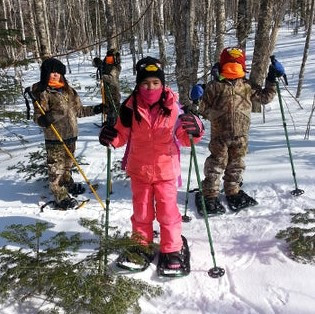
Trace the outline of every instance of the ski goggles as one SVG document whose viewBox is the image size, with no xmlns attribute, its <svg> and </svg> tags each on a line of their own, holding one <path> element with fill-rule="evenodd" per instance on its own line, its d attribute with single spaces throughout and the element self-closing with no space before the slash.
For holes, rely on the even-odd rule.
<svg viewBox="0 0 315 314">
<path fill-rule="evenodd" d="M 155 63 L 153 64 L 141 64 L 140 66 L 140 70 L 144 70 L 143 69 L 149 72 L 155 72 L 159 70 L 159 69 L 162 70 L 162 65 L 159 63 Z"/>
</svg>

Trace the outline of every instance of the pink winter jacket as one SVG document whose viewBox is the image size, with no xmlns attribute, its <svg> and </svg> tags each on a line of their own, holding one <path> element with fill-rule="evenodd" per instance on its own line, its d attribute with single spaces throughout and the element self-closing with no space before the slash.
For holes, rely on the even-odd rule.
<svg viewBox="0 0 315 314">
<path fill-rule="evenodd" d="M 158 113 L 152 125 L 152 117 L 148 105 L 141 103 L 141 99 L 137 97 L 138 110 L 142 118 L 140 122 L 137 121 L 132 113 L 132 124 L 131 128 L 123 126 L 119 117 L 115 126 L 118 131 L 118 136 L 112 141 L 112 146 L 116 148 L 125 145 L 129 139 L 129 151 L 126 168 L 127 174 L 132 178 L 136 178 L 142 181 L 150 183 L 162 180 L 170 180 L 178 178 L 180 174 L 179 151 L 176 139 L 182 146 L 190 146 L 190 140 L 188 135 L 182 127 L 178 116 L 182 113 L 180 109 L 177 96 L 170 88 L 166 88 L 167 99 L 165 105 L 171 109 L 171 113 L 168 117 Z M 199 143 L 204 132 L 198 137 L 194 137 L 194 143 Z M 132 110 L 132 98 L 125 105 Z"/>
</svg>

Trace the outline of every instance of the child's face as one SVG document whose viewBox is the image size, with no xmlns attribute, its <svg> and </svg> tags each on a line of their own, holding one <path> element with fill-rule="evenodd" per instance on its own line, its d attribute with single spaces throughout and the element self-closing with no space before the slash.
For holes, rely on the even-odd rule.
<svg viewBox="0 0 315 314">
<path fill-rule="evenodd" d="M 140 86 L 146 89 L 151 90 L 158 89 L 162 87 L 162 83 L 160 79 L 156 77 L 147 77 L 149 78 L 145 78 L 140 84 Z"/>
<path fill-rule="evenodd" d="M 50 80 L 57 81 L 59 82 L 60 80 L 61 75 L 60 74 L 56 72 L 52 72 L 50 75 Z"/>
</svg>

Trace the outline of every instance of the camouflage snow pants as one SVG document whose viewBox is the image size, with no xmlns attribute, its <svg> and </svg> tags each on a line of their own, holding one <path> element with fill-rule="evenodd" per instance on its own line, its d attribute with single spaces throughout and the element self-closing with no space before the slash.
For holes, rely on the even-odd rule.
<svg viewBox="0 0 315 314">
<path fill-rule="evenodd" d="M 74 181 L 71 175 L 71 169 L 73 165 L 73 160 L 69 157 L 62 144 L 54 144 L 46 143 L 47 159 L 48 170 L 49 182 L 49 187 L 55 198 L 55 201 L 58 202 L 68 197 L 68 192 L 67 188 L 71 186 L 74 182 Z M 74 154 L 75 148 L 75 142 L 71 142 L 73 143 L 66 144 L 71 153 Z"/>
<path fill-rule="evenodd" d="M 205 178 L 202 184 L 203 193 L 205 197 L 217 197 L 220 191 L 220 180 L 224 171 L 223 181 L 224 179 L 224 190 L 226 195 L 232 195 L 237 194 L 240 188 L 239 185 L 242 181 L 242 174 L 245 168 L 244 158 L 247 152 L 248 140 L 248 136 L 239 136 L 241 137 L 223 138 L 219 138 L 211 139 L 209 146 L 209 149 L 211 153 L 207 158 L 204 165 L 204 172 Z"/>
</svg>

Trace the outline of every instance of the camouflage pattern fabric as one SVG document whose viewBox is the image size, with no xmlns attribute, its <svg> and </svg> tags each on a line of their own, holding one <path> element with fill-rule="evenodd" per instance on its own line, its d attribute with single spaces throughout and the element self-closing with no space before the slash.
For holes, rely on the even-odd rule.
<svg viewBox="0 0 315 314">
<path fill-rule="evenodd" d="M 225 195 L 233 195 L 238 193 L 239 189 L 239 185 L 242 180 L 242 174 L 245 169 L 244 157 L 246 156 L 248 140 L 246 136 L 241 137 L 223 138 L 218 137 L 210 142 L 209 148 L 211 155 L 206 160 L 204 166 L 204 172 L 205 178 L 202 184 L 203 193 L 205 197 L 210 198 L 218 196 L 220 189 L 220 180 L 223 173 Z"/>
<path fill-rule="evenodd" d="M 276 91 L 276 85 L 267 81 L 265 89 L 257 88 L 253 88 L 247 80 L 243 79 L 237 79 L 233 81 L 228 80 L 220 81 L 213 81 L 206 85 L 205 92 L 199 107 L 199 113 L 206 119 L 211 120 L 211 135 L 213 139 L 217 136 L 226 137 L 243 136 L 248 134 L 250 123 L 250 118 L 252 107 L 252 103 L 258 101 L 262 104 L 267 104 L 274 98 Z"/>
<path fill-rule="evenodd" d="M 119 77 L 121 69 L 120 65 L 106 65 L 107 69 L 106 74 L 103 74 L 102 77 L 104 84 L 104 88 L 105 104 L 108 105 L 113 105 L 113 103 L 116 107 L 117 112 L 119 112 L 121 98 L 120 91 Z"/>
<path fill-rule="evenodd" d="M 74 181 L 71 175 L 71 169 L 73 165 L 73 161 L 68 155 L 63 145 L 61 144 L 52 144 L 46 143 L 47 159 L 48 170 L 49 182 L 49 187 L 58 203 L 62 200 L 68 197 L 68 189 L 74 182 Z M 75 148 L 75 142 L 66 145 L 73 155 L 74 154 Z"/>
<path fill-rule="evenodd" d="M 78 136 L 78 127 L 77 118 L 85 117 L 94 115 L 93 106 L 83 106 L 78 95 L 74 89 L 70 87 L 68 91 L 64 90 L 61 91 L 53 89 L 49 87 L 44 91 L 40 93 L 37 92 L 37 84 L 34 84 L 32 89 L 41 106 L 45 112 L 51 112 L 53 119 L 53 124 L 64 141 Z M 44 128 L 44 136 L 46 140 L 58 140 L 51 128 Z M 40 110 L 34 104 L 34 118 L 35 124 L 41 114 Z"/>
<path fill-rule="evenodd" d="M 238 79 L 234 80 L 213 81 L 207 84 L 204 95 L 200 104 L 199 109 L 200 114 L 211 122 L 211 141 L 209 147 L 211 154 L 205 161 L 204 170 L 205 178 L 202 184 L 204 197 L 215 197 L 219 194 L 220 184 L 220 180 L 223 173 L 225 195 L 233 195 L 238 193 L 239 189 L 239 183 L 242 182 L 242 174 L 245 168 L 244 159 L 247 152 L 248 138 L 250 123 L 250 118 L 253 102 L 259 102 L 262 104 L 267 104 L 272 100 L 276 92 L 276 85 L 266 80 L 266 85 L 264 89 L 253 87 L 247 79 Z"/>
</svg>

